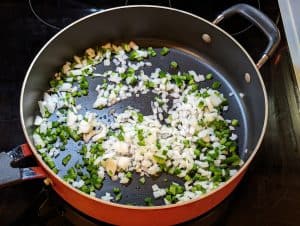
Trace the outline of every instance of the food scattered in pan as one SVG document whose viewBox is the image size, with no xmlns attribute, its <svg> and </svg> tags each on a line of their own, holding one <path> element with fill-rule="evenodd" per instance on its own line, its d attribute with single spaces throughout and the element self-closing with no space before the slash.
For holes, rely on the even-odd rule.
<svg viewBox="0 0 300 226">
<path fill-rule="evenodd" d="M 199 74 L 192 70 L 186 71 L 180 71 L 180 62 L 170 61 L 169 71 L 165 71 L 159 68 L 154 68 L 148 59 L 155 57 L 165 57 L 172 49 L 164 47 L 159 50 L 151 47 L 141 48 L 133 42 L 121 45 L 116 45 L 109 43 L 95 49 L 90 48 L 86 50 L 83 57 L 74 56 L 74 61 L 66 63 L 50 82 L 51 87 L 44 95 L 44 99 L 38 102 L 40 113 L 35 119 L 34 125 L 36 126 L 33 136 L 35 146 L 45 162 L 55 173 L 59 173 L 59 166 L 56 166 L 54 159 L 63 153 L 70 139 L 81 147 L 73 152 L 79 152 L 82 157 L 80 161 L 74 162 L 70 153 L 63 157 L 61 165 L 68 168 L 66 175 L 60 175 L 63 179 L 74 187 L 92 196 L 96 195 L 95 191 L 100 189 L 106 177 L 125 185 L 131 182 L 133 172 L 140 174 L 139 184 L 143 186 L 149 176 L 158 176 L 163 172 L 175 175 L 184 181 L 183 185 L 173 182 L 167 187 L 152 186 L 153 196 L 145 198 L 145 205 L 153 205 L 153 199 L 163 198 L 166 204 L 177 203 L 195 198 L 215 189 L 235 174 L 243 162 L 238 155 L 237 138 L 234 128 L 240 125 L 237 119 L 224 119 L 222 113 L 228 110 L 228 101 L 219 90 L 222 84 L 218 81 L 214 81 L 210 87 L 200 88 L 199 84 L 213 79 L 213 73 L 205 75 Z M 133 96 L 145 95 L 149 93 L 155 94 L 151 104 L 152 114 L 145 115 L 138 109 L 129 106 L 121 113 L 111 112 L 114 119 L 110 124 L 99 118 L 97 112 L 101 111 Z M 101 82 L 96 88 L 97 96 L 89 110 L 82 112 L 82 106 L 76 103 L 78 99 L 85 96 L 89 97 L 89 78 L 101 77 Z M 122 191 L 118 188 L 114 188 L 111 192 L 106 192 L 100 199 L 117 202 L 122 199 Z M 95 66 L 102 64 L 109 69 L 101 73 L 95 73 Z M 151 73 L 145 73 L 145 68 L 151 69 Z"/>
</svg>

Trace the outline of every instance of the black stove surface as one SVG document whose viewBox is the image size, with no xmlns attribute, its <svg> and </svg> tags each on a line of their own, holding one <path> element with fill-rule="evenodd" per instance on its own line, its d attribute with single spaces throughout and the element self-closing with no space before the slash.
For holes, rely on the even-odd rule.
<svg viewBox="0 0 300 226">
<path fill-rule="evenodd" d="M 236 190 L 225 201 L 208 213 L 183 225 L 231 225 L 235 226 L 246 225 L 300 225 L 300 182 L 299 178 L 300 170 L 300 136 L 299 93 L 295 84 L 293 71 L 286 41 L 284 36 L 281 44 L 275 55 L 261 70 L 267 89 L 269 102 L 269 114 L 267 131 L 262 145 L 244 178 Z M 254 0 L 243 1 L 233 0 L 220 1 L 214 0 L 190 1 L 170 0 L 147 0 L 143 1 L 131 0 L 50 0 L 32 0 L 28 1 L 2 0 L 0 4 L 0 25 L 2 25 L 0 62 L 1 66 L 0 75 L 0 151 L 6 151 L 25 141 L 19 120 L 19 98 L 21 85 L 27 69 L 35 55 L 47 40 L 51 37 L 62 27 L 83 16 L 102 9 L 127 4 L 153 4 L 170 6 L 192 12 L 209 20 L 213 19 L 224 9 L 238 2 L 245 2 L 261 9 L 277 23 L 283 37 L 284 33 L 282 27 L 277 2 L 273 0 L 258 1 Z M 41 225 L 51 226 L 56 225 L 68 226 L 75 225 L 106 225 L 88 217 L 71 207 L 60 198 L 49 188 L 44 186 L 42 181 L 29 181 L 24 183 L 0 190 L 0 225 L 22 225 L 26 226 Z M 232 18 L 221 26 L 231 33 L 248 51 L 257 60 L 266 44 L 264 36 L 246 22 Z"/>
</svg>

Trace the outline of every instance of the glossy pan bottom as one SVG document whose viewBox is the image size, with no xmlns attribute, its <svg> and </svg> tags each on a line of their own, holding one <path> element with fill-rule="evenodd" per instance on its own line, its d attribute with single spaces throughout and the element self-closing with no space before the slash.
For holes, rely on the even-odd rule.
<svg viewBox="0 0 300 226">
<path fill-rule="evenodd" d="M 204 75 L 212 73 L 214 79 L 198 83 L 200 88 L 210 87 L 214 81 L 219 81 L 222 83 L 220 90 L 229 101 L 229 110 L 224 112 L 223 116 L 227 119 L 239 119 L 240 125 L 235 132 L 239 136 L 238 143 L 240 154 L 246 161 L 246 153 L 242 153 L 247 149 L 247 121 L 245 115 L 245 110 L 241 102 L 242 100 L 239 94 L 227 79 L 227 73 L 220 68 L 215 67 L 206 60 L 205 56 L 197 55 L 177 46 L 173 46 L 166 42 L 160 41 L 155 42 L 153 41 L 148 43 L 142 40 L 137 40 L 138 44 L 146 47 L 150 45 L 153 46 L 167 46 L 171 48 L 170 54 L 164 56 L 158 55 L 145 60 L 152 63 L 152 67 L 143 67 L 147 76 L 157 68 L 174 73 L 177 71 L 170 69 L 170 61 L 176 61 L 179 65 L 180 72 L 186 72 L 193 70 Z M 146 177 L 146 182 L 143 186 L 138 180 L 140 174 L 134 174 L 134 177 L 128 185 L 122 185 L 117 181 L 112 181 L 107 174 L 102 188 L 96 191 L 97 197 L 101 197 L 107 192 L 112 193 L 113 187 L 118 187 L 122 190 L 123 197 L 118 203 L 138 205 L 145 205 L 144 200 L 147 197 L 152 197 L 152 185 L 156 184 L 160 187 L 168 187 L 173 181 L 181 184 L 184 182 L 177 177 L 164 173 L 156 177 Z M 110 107 L 100 110 L 92 108 L 93 104 L 97 97 L 96 86 L 102 83 L 103 78 L 99 77 L 89 77 L 89 95 L 78 98 L 76 103 L 81 105 L 82 107 L 79 113 L 84 115 L 87 111 L 96 113 L 100 120 L 108 124 L 112 123 L 115 120 L 110 112 L 121 113 L 129 106 L 139 109 L 145 115 L 152 114 L 150 102 L 154 100 L 155 95 L 151 92 L 139 95 L 139 97 L 134 96 L 120 102 Z M 78 162 L 82 163 L 82 156 L 78 153 L 84 142 L 82 141 L 76 142 L 70 139 L 66 148 L 66 150 L 62 151 L 58 157 L 54 159 L 56 165 L 60 171 L 58 175 L 62 177 L 66 174 L 68 169 L 73 166 Z M 111 66 L 104 66 L 103 63 L 97 66 L 95 73 L 103 73 L 108 70 L 113 70 L 116 68 L 112 63 Z M 71 160 L 65 167 L 62 163 L 62 159 L 70 153 L 72 156 Z M 161 205 L 164 203 L 162 198 L 154 200 L 154 205 Z M 155 48 L 159 54 L 160 48 Z M 35 113 L 39 114 L 38 108 Z"/>
</svg>

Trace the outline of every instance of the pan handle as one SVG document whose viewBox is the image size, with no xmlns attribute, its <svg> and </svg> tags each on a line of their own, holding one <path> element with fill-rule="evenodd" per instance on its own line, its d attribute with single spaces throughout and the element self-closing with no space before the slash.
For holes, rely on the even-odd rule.
<svg viewBox="0 0 300 226">
<path fill-rule="evenodd" d="M 24 144 L 18 146 L 14 148 L 8 152 L 1 152 L 0 155 L 0 188 L 1 188 L 14 184 L 21 182 L 21 181 L 41 178 L 45 178 L 46 177 L 46 173 L 42 168 L 38 166 L 34 167 L 27 167 L 23 168 L 13 167 L 16 165 L 27 158 L 32 156 L 33 155 L 28 144 Z"/>
<path fill-rule="evenodd" d="M 259 60 L 256 64 L 256 65 L 259 70 L 263 65 L 269 58 L 272 55 L 279 44 L 281 37 L 280 38 L 280 33 L 277 27 L 270 18 L 265 15 L 265 14 L 253 7 L 249 5 L 245 4 L 238 4 L 229 8 L 221 13 L 212 23 L 216 25 L 225 18 L 231 17 L 232 15 L 237 14 L 241 15 L 243 17 L 251 22 L 256 26 L 263 31 L 263 32 L 267 37 L 269 41 L 269 42 L 263 54 Z"/>
</svg>

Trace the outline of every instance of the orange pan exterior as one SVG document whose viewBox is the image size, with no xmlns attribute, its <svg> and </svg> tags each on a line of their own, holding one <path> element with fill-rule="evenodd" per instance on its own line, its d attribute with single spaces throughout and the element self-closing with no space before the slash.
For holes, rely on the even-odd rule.
<svg viewBox="0 0 300 226">
<path fill-rule="evenodd" d="M 216 206 L 226 198 L 234 189 L 239 183 L 243 177 L 247 169 L 248 163 L 233 177 L 222 186 L 204 196 L 192 201 L 164 206 L 146 207 L 122 205 L 100 200 L 100 199 L 92 197 L 72 187 L 62 180 L 48 168 L 38 155 L 30 150 L 29 145 L 25 144 L 21 146 L 24 154 L 27 156 L 35 154 L 41 166 L 32 168 L 39 177 L 36 178 L 46 178 L 45 183 L 50 186 L 68 203 L 78 210 L 100 221 L 104 221 L 116 225 L 140 226 L 163 225 L 173 225 L 187 221 L 202 215 Z"/>
<path fill-rule="evenodd" d="M 63 184 L 54 177 L 49 176 L 52 179 L 53 183 L 52 187 L 61 197 L 75 208 L 96 219 L 117 225 L 139 226 L 162 225 L 174 225 L 197 217 L 207 212 L 224 200 L 233 190 L 241 180 L 245 172 L 241 173 L 225 186 L 214 193 L 198 200 L 182 204 L 174 204 L 170 206 L 154 207 L 131 207 L 116 205 L 105 203 L 74 191 L 70 187 Z"/>
<path fill-rule="evenodd" d="M 98 220 L 117 225 L 136 225 L 140 226 L 149 225 L 171 225 L 180 223 L 192 219 L 201 215 L 212 209 L 226 198 L 231 193 L 241 180 L 254 157 L 262 141 L 266 128 L 268 112 L 268 102 L 265 87 L 262 79 L 257 67 L 243 47 L 227 34 L 216 26 L 207 21 L 204 21 L 222 32 L 236 44 L 244 53 L 258 76 L 259 82 L 261 83 L 265 106 L 265 111 L 263 116 L 264 122 L 256 146 L 251 150 L 251 154 L 239 171 L 231 178 L 215 190 L 208 193 L 196 199 L 181 203 L 163 206 L 158 206 L 148 207 L 123 205 L 109 202 L 90 196 L 74 188 L 56 175 L 43 161 L 41 157 L 37 152 L 27 132 L 23 116 L 23 97 L 26 81 L 35 61 L 43 51 L 42 49 L 31 65 L 24 81 L 21 95 L 20 108 L 22 126 L 28 143 L 28 145 L 23 145 L 24 153 L 27 156 L 33 154 L 39 163 L 39 167 L 34 168 L 34 171 L 46 177 L 45 183 L 49 185 L 67 202 L 75 208 L 84 213 Z M 45 45 L 46 47 L 54 38 Z M 64 32 L 64 29 L 58 33 Z M 72 23 L 69 27 L 73 26 Z"/>
</svg>

